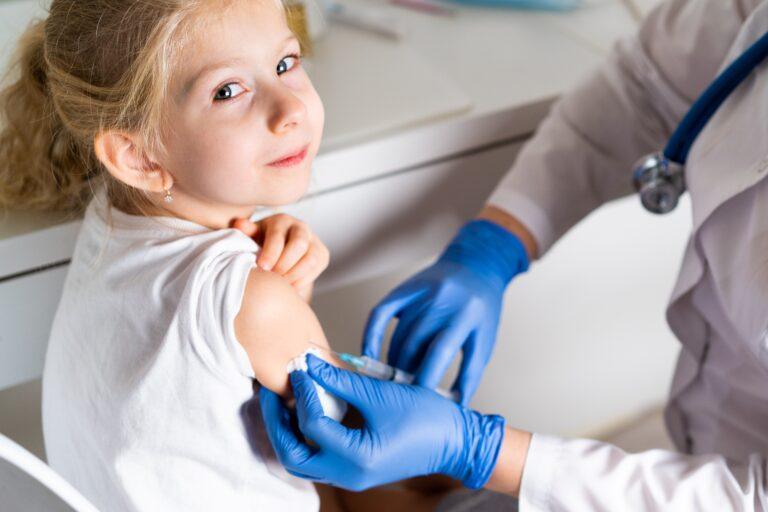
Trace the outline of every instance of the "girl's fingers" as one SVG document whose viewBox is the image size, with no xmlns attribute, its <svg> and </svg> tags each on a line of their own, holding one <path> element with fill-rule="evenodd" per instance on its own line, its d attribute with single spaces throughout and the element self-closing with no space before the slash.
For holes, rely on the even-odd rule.
<svg viewBox="0 0 768 512">
<path fill-rule="evenodd" d="M 287 241 L 283 250 L 278 260 L 272 270 L 278 274 L 285 275 L 309 252 L 312 247 L 312 235 L 308 228 L 302 224 L 294 224 L 288 231 Z"/>
<path fill-rule="evenodd" d="M 260 254 L 257 259 L 257 265 L 264 270 L 271 271 L 284 276 L 295 286 L 308 286 L 327 268 L 329 261 L 329 254 L 327 249 L 320 240 L 316 238 L 306 224 L 294 218 L 284 214 L 278 214 L 262 220 L 257 224 L 249 227 L 243 219 L 237 219 L 232 226 L 246 233 L 252 232 L 257 233 L 263 238 Z"/>
<path fill-rule="evenodd" d="M 242 218 L 238 218 L 233 221 L 231 227 L 238 230 L 242 232 L 247 236 L 253 238 L 255 237 L 259 230 L 258 225 L 248 219 Z"/>
<path fill-rule="evenodd" d="M 285 275 L 285 276 L 292 285 L 299 287 L 308 285 L 315 281 L 319 276 L 328 266 L 330 258 L 328 249 L 317 239 L 314 239 L 310 245 L 309 249 L 301 258 Z"/>
<path fill-rule="evenodd" d="M 276 222 L 264 227 L 264 241 L 256 264 L 263 269 L 268 271 L 272 270 L 283 252 L 285 245 L 288 226 Z"/>
</svg>

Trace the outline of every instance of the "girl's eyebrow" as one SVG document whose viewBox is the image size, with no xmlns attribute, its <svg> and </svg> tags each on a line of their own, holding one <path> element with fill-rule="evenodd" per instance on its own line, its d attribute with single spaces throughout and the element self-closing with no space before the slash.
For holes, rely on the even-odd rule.
<svg viewBox="0 0 768 512">
<path fill-rule="evenodd" d="M 292 43 L 294 43 L 294 42 L 298 44 L 299 42 L 298 38 L 293 34 L 290 34 L 283 42 L 283 47 L 287 46 Z"/>
</svg>

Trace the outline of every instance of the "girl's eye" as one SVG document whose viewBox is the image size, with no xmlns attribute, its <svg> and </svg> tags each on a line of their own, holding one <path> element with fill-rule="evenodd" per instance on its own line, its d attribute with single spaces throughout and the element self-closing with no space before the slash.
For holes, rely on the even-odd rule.
<svg viewBox="0 0 768 512">
<path fill-rule="evenodd" d="M 216 93 L 214 97 L 214 101 L 224 101 L 232 99 L 236 97 L 245 92 L 245 88 L 238 84 L 233 82 L 234 83 L 229 83 L 220 88 Z"/>
<path fill-rule="evenodd" d="M 297 55 L 291 55 L 285 57 L 278 63 L 277 68 L 277 74 L 280 75 L 292 69 L 299 63 L 300 57 Z"/>
</svg>

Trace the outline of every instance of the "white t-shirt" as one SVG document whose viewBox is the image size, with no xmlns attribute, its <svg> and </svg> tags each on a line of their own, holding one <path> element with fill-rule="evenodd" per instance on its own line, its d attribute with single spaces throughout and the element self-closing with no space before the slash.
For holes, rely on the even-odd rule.
<svg viewBox="0 0 768 512">
<path fill-rule="evenodd" d="M 132 216 L 110 207 L 102 190 L 87 208 L 52 329 L 43 378 L 43 422 L 48 463 L 103 511 L 310 511 L 319 509 L 319 500 L 311 483 L 290 476 L 275 460 L 265 434 L 254 386 L 254 374 L 246 353 L 235 337 L 233 321 L 241 306 L 247 276 L 255 264 L 256 242 L 235 229 L 211 230 L 191 222 L 173 218 Z"/>
</svg>

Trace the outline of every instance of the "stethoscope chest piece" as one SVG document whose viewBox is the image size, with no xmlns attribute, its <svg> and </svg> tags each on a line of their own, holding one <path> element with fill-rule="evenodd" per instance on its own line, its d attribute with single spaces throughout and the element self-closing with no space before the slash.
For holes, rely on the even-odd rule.
<svg viewBox="0 0 768 512">
<path fill-rule="evenodd" d="M 643 206 L 653 213 L 662 214 L 672 211 L 677 205 L 686 188 L 684 170 L 691 147 L 708 122 L 727 98 L 768 56 L 768 32 L 766 32 L 741 55 L 722 71 L 693 104 L 671 136 L 664 150 L 641 159 L 636 165 L 633 171 L 633 183 L 640 196 Z"/>
<path fill-rule="evenodd" d="M 633 182 L 635 190 L 639 193 L 642 205 L 649 211 L 658 214 L 665 214 L 674 210 L 686 188 L 685 186 L 684 169 L 683 165 L 670 160 L 661 153 L 661 151 L 642 158 L 636 165 L 633 172 Z"/>
</svg>

